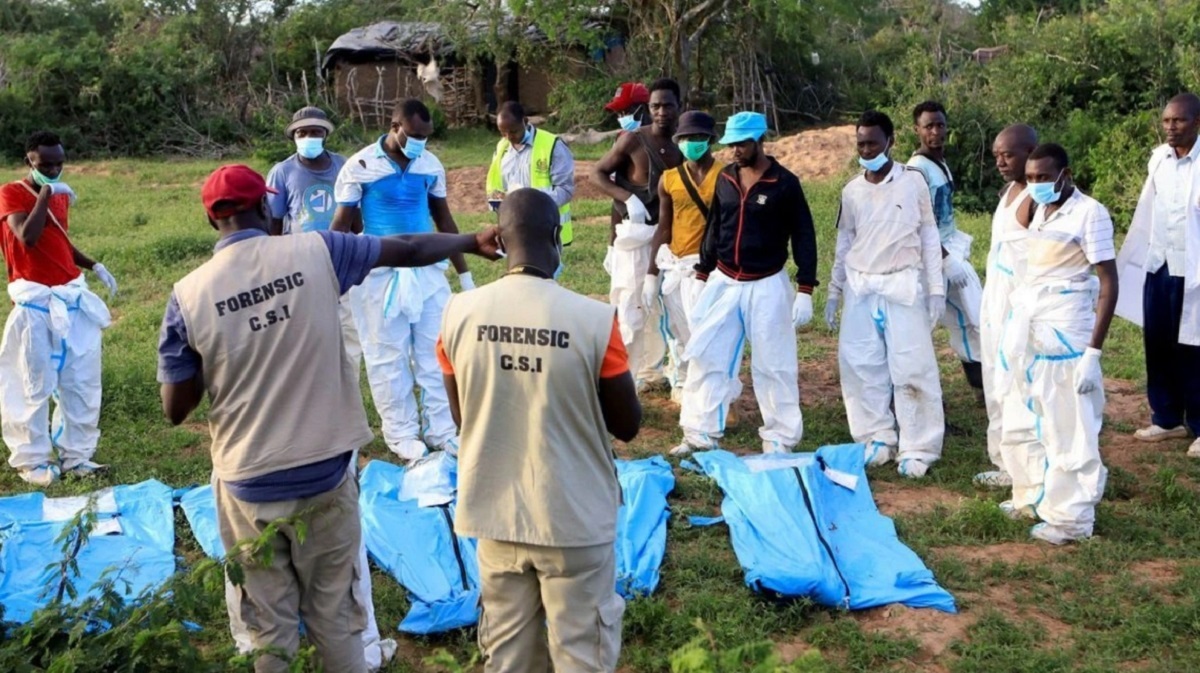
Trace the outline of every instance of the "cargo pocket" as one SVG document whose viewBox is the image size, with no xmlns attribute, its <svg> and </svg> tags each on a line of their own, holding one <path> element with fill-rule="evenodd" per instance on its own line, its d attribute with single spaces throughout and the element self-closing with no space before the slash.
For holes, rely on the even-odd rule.
<svg viewBox="0 0 1200 673">
<path fill-rule="evenodd" d="M 615 671 L 619 657 L 621 645 L 622 618 L 625 608 L 625 600 L 618 594 L 613 594 L 609 600 L 598 607 L 597 625 L 598 629 L 598 640 L 597 663 L 602 671 Z"/>
<path fill-rule="evenodd" d="M 352 581 L 350 591 L 350 604 L 347 608 L 349 614 L 346 615 L 350 633 L 361 633 L 366 630 L 367 612 L 367 601 L 372 600 L 370 593 L 362 585 L 364 579 L 362 573 L 365 569 L 361 567 L 357 561 L 353 562 L 352 575 Z"/>
<path fill-rule="evenodd" d="M 477 644 L 480 651 L 482 660 L 486 663 L 489 654 L 488 647 L 490 643 L 489 625 L 486 611 L 481 597 L 477 604 L 478 617 L 477 624 Z"/>
</svg>

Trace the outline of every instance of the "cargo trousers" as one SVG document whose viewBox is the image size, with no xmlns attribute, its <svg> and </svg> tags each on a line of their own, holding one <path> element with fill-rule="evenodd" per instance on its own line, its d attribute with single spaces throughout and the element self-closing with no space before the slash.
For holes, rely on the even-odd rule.
<svg viewBox="0 0 1200 673">
<path fill-rule="evenodd" d="M 362 636 L 367 617 L 356 591 L 360 591 L 358 559 L 361 539 L 357 481 L 347 474 L 336 488 L 309 498 L 262 503 L 245 502 L 233 496 L 220 480 L 214 480 L 214 492 L 220 537 L 225 549 L 235 549 L 239 541 L 257 539 L 273 521 L 301 516 L 308 528 L 302 542 L 294 524 L 280 525 L 272 541 L 272 562 L 266 566 L 249 559 L 242 559 L 245 575 L 243 585 L 234 587 L 231 610 L 236 610 L 249 632 L 252 644 L 256 650 L 274 650 L 283 656 L 264 654 L 255 661 L 255 673 L 287 673 L 289 660 L 298 651 L 301 614 L 308 638 L 316 647 L 318 661 L 326 673 L 366 673 Z"/>
<path fill-rule="evenodd" d="M 625 604 L 615 589 L 615 548 L 613 544 L 571 548 L 547 547 L 480 539 L 478 545 L 482 608 L 478 633 L 486 673 L 610 673 L 615 670 L 620 651 L 621 625 Z"/>
</svg>

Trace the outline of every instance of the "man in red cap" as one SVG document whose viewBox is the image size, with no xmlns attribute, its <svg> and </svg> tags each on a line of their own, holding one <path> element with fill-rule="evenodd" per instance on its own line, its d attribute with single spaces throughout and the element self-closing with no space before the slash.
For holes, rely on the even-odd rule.
<svg viewBox="0 0 1200 673">
<path fill-rule="evenodd" d="M 634 132 L 645 123 L 650 121 L 650 116 L 647 107 L 650 101 L 650 92 L 645 85 L 639 82 L 626 82 L 619 86 L 612 100 L 606 104 L 604 109 L 617 115 L 618 124 L 624 132 Z"/>
<path fill-rule="evenodd" d="M 679 86 L 673 79 L 661 78 L 650 86 L 650 111 L 653 124 L 621 135 L 607 154 L 594 164 L 590 178 L 598 188 L 613 199 L 616 213 L 604 265 L 611 278 L 610 301 L 616 308 L 623 338 L 640 393 L 649 385 L 667 379 L 661 366 L 666 357 L 665 326 L 658 306 L 642 306 L 642 288 L 650 256 L 650 242 L 655 232 L 659 213 L 658 182 L 664 173 L 677 167 L 683 162 L 683 156 L 673 140 L 681 107 Z"/>
<path fill-rule="evenodd" d="M 224 546 L 235 558 L 239 541 L 259 538 L 273 521 L 288 520 L 274 534 L 270 564 L 246 563 L 244 582 L 231 597 L 256 650 L 269 650 L 254 663 L 257 673 L 283 672 L 298 648 L 300 614 L 325 672 L 363 673 L 366 669 L 362 639 L 366 615 L 355 595 L 361 534 L 356 483 L 348 468 L 356 449 L 373 439 L 350 362 L 344 351 L 337 299 L 376 267 L 422 266 L 467 252 L 497 259 L 498 244 L 494 228 L 472 235 L 360 236 L 324 231 L 269 237 L 270 216 L 266 198 L 270 191 L 261 175 L 241 164 L 220 167 L 205 182 L 201 193 L 210 224 L 221 234 L 213 258 L 175 284 L 160 332 L 158 375 L 164 412 L 173 424 L 181 424 L 207 393 L 218 527 Z"/>
<path fill-rule="evenodd" d="M 76 196 L 61 178 L 66 154 L 56 134 L 38 131 L 27 140 L 25 161 L 30 170 L 29 177 L 0 186 L 0 246 L 8 271 L 7 291 L 15 306 L 8 316 L 0 349 L 0 416 L 4 443 L 11 452 L 9 462 L 26 482 L 48 487 L 63 473 L 84 476 L 104 468 L 91 460 L 98 444 L 101 400 L 101 330 L 110 325 L 110 313 L 102 300 L 90 291 L 80 269 L 91 269 L 113 296 L 117 291 L 116 281 L 104 266 L 80 252 L 68 239 L 69 211 Z M 51 428 L 50 400 L 53 395 L 56 407 Z"/>
</svg>

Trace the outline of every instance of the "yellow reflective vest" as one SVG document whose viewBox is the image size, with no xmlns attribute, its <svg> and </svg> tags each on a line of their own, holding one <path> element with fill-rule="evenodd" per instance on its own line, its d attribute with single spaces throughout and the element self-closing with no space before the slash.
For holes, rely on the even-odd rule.
<svg viewBox="0 0 1200 673">
<path fill-rule="evenodd" d="M 532 184 L 528 187 L 540 189 L 549 189 L 553 187 L 551 180 L 551 159 L 557 136 L 537 128 L 534 137 L 531 159 L 532 163 L 530 172 Z M 501 165 L 503 157 L 512 144 L 503 137 L 498 143 L 488 173 L 486 187 L 489 197 L 494 192 L 505 192 L 503 181 Z M 571 222 L 570 203 L 560 207 L 561 242 L 565 246 L 573 241 L 573 231 Z"/>
</svg>

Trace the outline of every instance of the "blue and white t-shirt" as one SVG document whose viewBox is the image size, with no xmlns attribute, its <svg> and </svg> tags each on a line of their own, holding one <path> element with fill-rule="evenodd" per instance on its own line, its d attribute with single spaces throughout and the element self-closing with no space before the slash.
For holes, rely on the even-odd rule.
<svg viewBox="0 0 1200 673">
<path fill-rule="evenodd" d="M 403 168 L 387 155 L 382 146 L 386 136 L 382 136 L 379 141 L 359 151 L 349 158 L 338 175 L 335 190 L 337 205 L 360 207 L 362 216 L 364 234 L 381 236 L 434 232 L 434 227 L 429 204 L 429 198 L 445 199 L 447 195 L 445 170 L 438 158 L 427 151 Z"/>
<path fill-rule="evenodd" d="M 340 155 L 330 152 L 331 162 L 326 169 L 319 171 L 312 170 L 301 163 L 297 154 L 273 166 L 267 177 L 267 185 L 279 192 L 267 196 L 272 218 L 284 220 L 284 233 L 294 233 L 329 230 L 336 208 L 334 186 L 338 175 L 346 160 Z"/>
<path fill-rule="evenodd" d="M 954 186 L 948 166 L 920 154 L 916 154 L 908 161 L 908 166 L 919 170 L 924 176 L 930 188 L 932 209 L 939 231 L 940 240 L 944 244 L 957 232 L 953 211 L 952 198 Z"/>
</svg>

